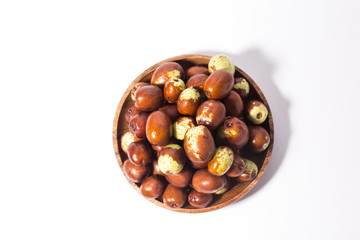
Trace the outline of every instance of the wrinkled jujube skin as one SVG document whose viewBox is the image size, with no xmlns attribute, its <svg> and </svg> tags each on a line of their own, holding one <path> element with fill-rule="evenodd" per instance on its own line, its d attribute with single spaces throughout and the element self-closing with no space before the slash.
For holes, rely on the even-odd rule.
<svg viewBox="0 0 360 240">
<path fill-rule="evenodd" d="M 129 129 L 131 133 L 135 136 L 139 138 L 145 138 L 146 136 L 146 124 L 149 113 L 147 112 L 139 112 L 132 117 L 129 122 Z"/>
<path fill-rule="evenodd" d="M 142 166 L 146 165 L 151 162 L 152 158 L 152 154 L 150 146 L 146 141 L 142 141 L 138 142 L 133 142 L 129 144 L 128 149 L 128 153 L 127 154 L 129 159 L 133 164 L 138 166 Z"/>
<path fill-rule="evenodd" d="M 163 203 L 167 206 L 171 208 L 181 208 L 186 203 L 187 195 L 185 189 L 176 187 L 171 184 L 168 184 L 163 194 Z"/>
<path fill-rule="evenodd" d="M 162 90 L 158 87 L 153 85 L 147 85 L 138 89 L 135 93 L 135 106 L 138 110 L 143 111 L 153 111 L 157 109 L 162 105 L 163 101 L 163 94 Z"/>
<path fill-rule="evenodd" d="M 149 142 L 153 145 L 167 145 L 170 140 L 172 136 L 172 123 L 168 115 L 166 114 L 162 111 L 158 110 L 151 113 L 150 114 L 147 120 L 146 127 L 146 136 Z M 143 88 L 139 89 L 140 90 Z"/>
<path fill-rule="evenodd" d="M 199 192 L 195 190 L 193 190 L 189 193 L 188 198 L 188 203 L 192 206 L 198 208 L 204 208 L 206 207 L 212 202 L 213 198 L 213 194 L 208 194 Z"/>
<path fill-rule="evenodd" d="M 150 171 L 150 170 L 148 166 L 137 166 L 132 163 L 131 162 L 130 160 L 126 159 L 123 164 L 123 169 L 126 177 L 133 182 L 137 183 L 141 182 L 149 175 Z"/>
<path fill-rule="evenodd" d="M 215 71 L 211 74 L 210 75 L 205 82 L 203 90 L 208 99 L 221 99 L 227 96 L 230 92 L 233 87 L 234 82 L 234 78 L 232 74 L 225 70 L 218 70 L 216 71 Z"/>
</svg>

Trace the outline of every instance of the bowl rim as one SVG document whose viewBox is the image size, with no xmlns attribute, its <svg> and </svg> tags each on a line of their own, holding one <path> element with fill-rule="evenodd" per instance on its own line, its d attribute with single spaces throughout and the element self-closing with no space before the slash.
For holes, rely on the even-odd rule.
<svg viewBox="0 0 360 240">
<path fill-rule="evenodd" d="M 222 208 L 232 203 L 237 201 L 246 195 L 255 185 L 259 181 L 267 167 L 271 158 L 274 141 L 274 129 L 273 118 L 270 107 L 267 100 L 265 96 L 259 87 L 251 77 L 241 69 L 235 65 L 235 69 L 250 83 L 259 95 L 268 110 L 269 131 L 270 139 L 270 144 L 268 147 L 266 155 L 263 164 L 256 177 L 244 190 L 234 196 L 234 197 L 227 200 L 214 206 L 210 206 L 205 208 L 196 208 L 192 209 L 180 208 L 171 208 L 167 206 L 161 202 L 155 199 L 144 198 L 158 206 L 177 212 L 190 213 L 200 213 L 212 211 Z M 208 60 L 213 56 L 198 54 L 184 54 L 165 59 L 153 65 L 144 71 L 136 77 L 128 87 L 124 93 L 117 107 L 113 123 L 113 128 L 112 137 L 114 150 L 119 166 L 124 175 L 123 163 L 119 152 L 121 148 L 119 148 L 121 139 L 117 134 L 119 125 L 119 120 L 122 108 L 127 98 L 135 84 L 141 80 L 147 75 L 153 71 L 159 66 L 163 63 L 167 62 L 184 60 L 188 61 L 192 59 L 204 58 Z M 140 194 L 140 188 L 133 182 L 132 182 L 125 177 L 127 180 L 135 189 Z"/>
</svg>

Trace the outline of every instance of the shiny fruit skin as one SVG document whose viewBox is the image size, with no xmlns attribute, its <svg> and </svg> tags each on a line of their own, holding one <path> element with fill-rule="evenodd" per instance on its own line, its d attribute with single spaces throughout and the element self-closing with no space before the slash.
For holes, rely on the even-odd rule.
<svg viewBox="0 0 360 240">
<path fill-rule="evenodd" d="M 216 192 L 225 186 L 226 182 L 226 177 L 224 176 L 216 176 L 210 173 L 209 173 L 207 169 L 198 169 L 194 174 L 192 180 L 192 184 L 194 189 L 199 192 L 206 193 L 214 193 Z"/>
<path fill-rule="evenodd" d="M 255 100 L 249 100 L 245 105 L 245 110 L 246 116 L 252 123 L 257 125 L 262 123 L 266 120 L 268 115 L 268 111 L 266 107 L 262 102 Z"/>
<path fill-rule="evenodd" d="M 167 104 L 169 105 L 165 105 L 158 110 L 162 111 L 167 114 L 170 118 L 173 123 L 175 121 L 181 116 L 177 109 L 177 105 Z"/>
<path fill-rule="evenodd" d="M 135 93 L 135 106 L 138 110 L 143 111 L 153 111 L 157 109 L 162 105 L 163 101 L 163 94 L 162 90 L 158 87 L 153 85 L 147 85 L 138 89 Z"/>
<path fill-rule="evenodd" d="M 231 177 L 238 177 L 244 172 L 245 168 L 245 163 L 244 161 L 239 154 L 234 154 L 234 159 L 233 163 L 230 168 L 226 173 L 226 176 Z"/>
<path fill-rule="evenodd" d="M 243 148 L 247 143 L 249 138 L 249 134 L 247 126 L 244 122 L 236 117 L 229 117 L 227 118 L 226 118 L 222 126 L 217 129 L 216 136 L 216 141 L 219 146 L 222 145 L 228 146 L 235 150 Z"/>
<path fill-rule="evenodd" d="M 184 168 L 181 172 L 177 174 L 173 174 L 167 175 L 165 176 L 168 182 L 173 185 L 180 188 L 184 188 L 184 187 L 188 186 L 191 181 L 193 174 L 193 170 L 190 168 Z"/>
<path fill-rule="evenodd" d="M 219 176 L 221 176 L 225 174 L 230 168 L 233 163 L 234 158 L 234 154 L 231 148 L 225 146 L 221 146 L 217 148 L 215 153 L 213 157 L 208 164 L 208 171 L 213 174 Z"/>
<path fill-rule="evenodd" d="M 211 74 L 210 75 L 205 82 L 204 87 L 203 89 L 205 94 L 208 99 L 221 99 L 225 97 L 229 94 L 233 87 L 234 81 L 234 77 L 228 71 L 224 70 L 218 70 L 216 71 L 215 71 Z"/>
<path fill-rule="evenodd" d="M 186 202 L 187 196 L 185 189 L 176 187 L 170 184 L 168 184 L 163 194 L 163 203 L 167 206 L 171 208 L 180 208 L 184 206 Z"/>
<path fill-rule="evenodd" d="M 218 70 L 224 70 L 228 71 L 231 75 L 234 75 L 235 71 L 235 67 L 231 58 L 226 55 L 222 54 L 218 54 L 211 57 L 210 61 L 209 59 L 208 68 L 209 72 L 211 73 Z"/>
<path fill-rule="evenodd" d="M 243 101 L 248 97 L 250 91 L 250 87 L 248 81 L 244 78 L 240 77 L 236 77 L 234 81 L 233 91 L 234 91 L 239 94 Z"/>
<path fill-rule="evenodd" d="M 193 66 L 189 68 L 186 71 L 186 76 L 189 82 L 189 78 L 190 78 L 195 75 L 199 74 L 203 74 L 208 75 L 210 74 L 207 67 L 203 66 Z"/>
<path fill-rule="evenodd" d="M 185 76 L 184 71 L 181 65 L 175 62 L 168 62 L 161 64 L 154 72 L 151 79 L 151 84 L 163 87 L 167 81 L 173 78 L 176 78 L 185 79 Z"/>
<path fill-rule="evenodd" d="M 228 178 L 226 176 L 225 180 L 226 178 L 226 182 L 224 187 L 214 193 L 214 194 L 218 195 L 222 194 L 227 191 L 230 187 L 230 182 Z"/>
<path fill-rule="evenodd" d="M 136 83 L 131 91 L 130 95 L 131 95 L 132 100 L 135 101 L 135 94 L 136 90 L 142 87 L 151 84 L 147 82 L 139 82 L 137 83 Z"/>
<path fill-rule="evenodd" d="M 149 142 L 153 145 L 166 145 L 170 140 L 172 136 L 172 123 L 168 115 L 163 112 L 164 111 L 159 111 L 155 111 L 150 114 L 147 120 L 146 127 L 146 136 Z"/>
<path fill-rule="evenodd" d="M 153 160 L 152 163 L 153 169 L 152 167 L 153 171 L 153 175 L 158 175 L 165 176 L 165 174 L 161 172 L 161 171 L 158 165 L 158 160 Z"/>
<path fill-rule="evenodd" d="M 226 114 L 226 109 L 224 105 L 224 104 L 219 101 L 215 100 L 207 100 L 200 105 L 196 113 L 196 121 L 198 125 L 204 125 L 210 129 L 208 130 L 213 130 L 219 127 L 224 121 Z"/>
<path fill-rule="evenodd" d="M 198 163 L 197 163 L 190 161 L 191 166 L 195 169 L 198 169 L 207 168 L 208 164 L 208 162 Z"/>
<path fill-rule="evenodd" d="M 243 159 L 245 163 L 245 169 L 243 173 L 238 177 L 237 178 L 238 181 L 243 182 L 249 182 L 255 179 L 258 173 L 258 168 L 256 164 L 252 161 L 247 159 Z"/>
<path fill-rule="evenodd" d="M 128 147 L 132 142 L 136 142 L 144 140 L 140 138 L 138 138 L 135 136 L 129 131 L 130 132 L 127 132 L 121 136 L 121 149 L 127 154 Z"/>
<path fill-rule="evenodd" d="M 185 83 L 180 79 L 169 79 L 165 84 L 163 91 L 165 100 L 169 102 L 170 103 L 176 103 L 178 98 L 183 90 L 186 88 Z"/>
<path fill-rule="evenodd" d="M 180 145 L 176 144 L 170 144 L 166 146 L 159 152 L 158 159 L 158 163 L 160 171 L 167 175 L 170 174 L 177 174 L 181 172 L 186 162 L 186 157 L 185 153 L 183 149 Z"/>
<path fill-rule="evenodd" d="M 184 116 L 179 118 L 174 122 L 173 127 L 173 134 L 175 138 L 179 140 L 183 140 L 185 136 L 186 131 L 191 128 L 196 126 L 196 123 L 194 118 L 192 117 Z"/>
<path fill-rule="evenodd" d="M 149 167 L 147 166 L 137 166 L 132 163 L 131 162 L 130 160 L 126 159 L 123 164 L 123 169 L 126 177 L 133 182 L 138 183 L 143 181 L 149 175 L 150 171 Z"/>
<path fill-rule="evenodd" d="M 188 130 L 185 135 L 184 140 L 184 149 L 189 160 L 196 163 L 207 163 L 213 156 L 215 152 L 215 143 L 210 131 L 209 131 L 207 127 L 203 126 L 197 126 Z"/>
<path fill-rule="evenodd" d="M 270 143 L 270 138 L 269 134 L 263 127 L 259 126 L 248 126 L 249 132 L 249 140 L 247 146 L 252 152 L 259 153 L 264 151 L 265 150 L 266 150 Z"/>
<path fill-rule="evenodd" d="M 149 176 L 143 181 L 140 187 L 140 192 L 144 197 L 149 198 L 158 198 L 163 193 L 164 189 L 164 183 L 156 176 Z"/>
<path fill-rule="evenodd" d="M 126 110 L 125 115 L 125 119 L 128 123 L 132 117 L 136 114 L 140 112 L 135 106 L 132 106 Z"/>
<path fill-rule="evenodd" d="M 177 102 L 177 108 L 179 113 L 183 115 L 195 116 L 193 115 L 195 115 L 198 108 L 201 103 L 201 97 L 200 93 L 197 89 L 193 88 L 186 88 L 180 95 Z"/>
<path fill-rule="evenodd" d="M 229 116 L 233 116 L 237 117 L 242 115 L 244 109 L 244 105 L 242 100 L 240 96 L 235 91 L 231 91 L 229 95 L 223 99 L 222 98 L 222 102 L 225 106 L 226 110 L 226 115 Z"/>
<path fill-rule="evenodd" d="M 139 112 L 132 117 L 129 122 L 129 129 L 131 133 L 135 136 L 139 138 L 145 138 L 146 136 L 146 124 L 149 113 L 145 112 Z"/>
<path fill-rule="evenodd" d="M 188 195 L 188 203 L 192 206 L 198 208 L 204 208 L 208 206 L 213 200 L 213 194 L 208 194 L 199 192 L 195 190 L 192 190 Z"/>
<path fill-rule="evenodd" d="M 129 144 L 128 148 L 128 152 L 127 154 L 129 159 L 133 164 L 138 166 L 142 166 L 146 165 L 152 161 L 152 154 L 150 146 L 146 141 L 141 141 L 139 142 L 133 142 Z"/>
<path fill-rule="evenodd" d="M 186 87 L 189 88 L 196 88 L 200 93 L 202 98 L 206 98 L 205 94 L 203 90 L 205 83 L 208 77 L 208 75 L 204 74 L 196 74 L 189 78 L 186 84 Z"/>
</svg>

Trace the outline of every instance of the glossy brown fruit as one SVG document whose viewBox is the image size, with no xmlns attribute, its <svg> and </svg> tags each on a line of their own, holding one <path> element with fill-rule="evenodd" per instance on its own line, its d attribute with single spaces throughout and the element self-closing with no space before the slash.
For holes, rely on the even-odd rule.
<svg viewBox="0 0 360 240">
<path fill-rule="evenodd" d="M 183 140 L 186 132 L 189 129 L 196 126 L 195 119 L 192 117 L 184 116 L 179 118 L 174 122 L 173 127 L 173 134 L 175 138 L 179 140 Z"/>
<path fill-rule="evenodd" d="M 242 100 L 238 93 L 231 91 L 229 95 L 223 99 L 222 98 L 222 102 L 225 106 L 226 110 L 226 115 L 229 116 L 234 116 L 236 117 L 242 115 L 244 109 L 244 105 Z"/>
<path fill-rule="evenodd" d="M 198 125 L 203 125 L 207 126 L 210 130 L 213 130 L 219 127 L 223 122 L 225 118 L 226 114 L 226 109 L 224 105 L 224 104 L 219 101 L 215 100 L 207 100 L 200 105 L 196 113 L 196 121 Z"/>
<path fill-rule="evenodd" d="M 197 89 L 200 93 L 202 98 L 206 98 L 206 96 L 203 90 L 206 79 L 207 81 L 208 75 L 204 74 L 196 74 L 189 78 L 189 79 L 186 84 L 187 89 L 192 87 Z"/>
<path fill-rule="evenodd" d="M 145 138 L 146 136 L 146 124 L 149 113 L 145 112 L 139 112 L 132 117 L 129 123 L 129 129 L 131 133 L 135 136 L 139 138 Z"/>
<path fill-rule="evenodd" d="M 129 144 L 128 148 L 128 152 L 127 154 L 129 159 L 133 164 L 138 166 L 142 166 L 146 165 L 151 162 L 152 158 L 152 154 L 150 146 L 146 141 L 142 141 L 138 142 L 133 142 Z"/>
<path fill-rule="evenodd" d="M 151 84 L 147 82 L 139 82 L 137 83 L 136 83 L 131 91 L 131 97 L 134 102 L 135 100 L 135 94 L 136 90 L 142 87 Z"/>
<path fill-rule="evenodd" d="M 234 82 L 233 91 L 234 91 L 239 94 L 240 98 L 241 96 L 242 100 L 245 100 L 248 96 L 250 91 L 250 87 L 249 84 L 246 79 L 241 77 L 237 77 Z"/>
<path fill-rule="evenodd" d="M 185 189 L 179 188 L 174 186 L 170 184 L 168 184 L 163 194 L 163 203 L 167 206 L 173 208 L 181 208 L 186 203 L 187 195 Z"/>
<path fill-rule="evenodd" d="M 181 65 L 175 62 L 167 62 L 162 64 L 155 70 L 155 71 L 152 76 L 151 80 L 151 84 L 152 84 L 163 87 L 167 81 L 173 78 L 185 79 L 185 76 L 184 71 Z"/>
<path fill-rule="evenodd" d="M 252 161 L 247 159 L 243 159 L 245 163 L 245 169 L 243 173 L 237 178 L 238 181 L 243 182 L 248 182 L 254 180 L 258 173 L 258 168 L 256 164 Z"/>
<path fill-rule="evenodd" d="M 141 112 L 134 106 L 132 106 L 126 110 L 125 114 L 125 118 L 128 123 L 132 117 L 139 112 Z"/>
<path fill-rule="evenodd" d="M 166 146 L 159 152 L 158 159 L 159 170 L 165 174 L 177 174 L 181 172 L 186 162 L 186 157 L 185 153 L 183 149 L 180 145 L 176 144 L 170 144 Z"/>
<path fill-rule="evenodd" d="M 151 145 L 153 149 L 154 150 L 158 152 L 159 152 L 166 146 L 170 144 L 177 144 L 178 142 L 174 139 L 173 138 L 165 145 Z"/>
<path fill-rule="evenodd" d="M 128 147 L 130 143 L 135 142 L 141 141 L 144 139 L 138 138 L 135 136 L 130 132 L 127 132 L 121 136 L 121 147 L 123 151 L 127 154 Z"/>
<path fill-rule="evenodd" d="M 192 184 L 194 189 L 199 192 L 206 193 L 214 193 L 216 192 L 225 186 L 226 182 L 226 177 L 224 176 L 216 176 L 210 173 L 209 173 L 207 169 L 198 169 L 194 174 L 192 180 Z"/>
<path fill-rule="evenodd" d="M 213 156 L 215 152 L 215 145 L 214 140 L 210 132 L 207 127 L 203 126 L 197 126 L 188 130 L 185 135 L 184 140 L 184 149 L 188 158 L 193 162 L 198 163 L 207 163 Z"/>
<path fill-rule="evenodd" d="M 212 73 L 205 82 L 204 87 L 204 91 L 207 98 L 212 99 L 221 99 L 227 96 L 230 92 L 233 87 L 234 82 L 234 78 L 232 74 L 225 70 L 217 70 Z"/>
<path fill-rule="evenodd" d="M 234 154 L 231 148 L 225 146 L 221 146 L 217 148 L 215 153 L 213 157 L 208 164 L 208 171 L 213 174 L 219 176 L 220 176 L 224 175 L 230 168 L 233 162 L 234 158 Z"/>
<path fill-rule="evenodd" d="M 153 169 L 153 175 L 159 175 L 164 176 L 165 174 L 161 172 L 159 167 L 158 164 L 158 160 L 154 160 L 152 161 Z"/>
<path fill-rule="evenodd" d="M 179 113 L 183 115 L 188 115 L 193 116 L 195 115 L 198 108 L 201 103 L 201 96 L 199 92 L 199 91 L 194 88 L 186 88 L 180 95 L 177 102 L 177 108 Z"/>
<path fill-rule="evenodd" d="M 156 176 L 149 176 L 143 181 L 140 187 L 140 191 L 143 196 L 147 198 L 155 198 L 159 197 L 163 193 L 164 187 L 164 183 Z"/>
<path fill-rule="evenodd" d="M 252 152 L 260 153 L 267 149 L 270 143 L 270 137 L 268 133 L 263 127 L 259 126 L 248 126 L 249 132 L 249 140 L 247 146 Z"/>
<path fill-rule="evenodd" d="M 149 175 L 150 171 L 150 170 L 148 166 L 137 166 L 132 163 L 131 162 L 130 160 L 126 159 L 123 164 L 123 169 L 126 177 L 133 182 L 137 183 L 141 182 Z"/>
<path fill-rule="evenodd" d="M 175 121 L 181 116 L 177 109 L 177 105 L 176 105 L 168 104 L 170 105 L 165 105 L 158 110 L 162 111 L 167 114 L 170 118 L 173 123 Z"/>
<path fill-rule="evenodd" d="M 227 191 L 230 187 L 230 182 L 226 176 L 225 180 L 226 178 L 226 182 L 224 187 L 214 193 L 215 194 L 219 195 L 222 194 Z"/>
<path fill-rule="evenodd" d="M 203 66 L 193 66 L 189 68 L 186 71 L 186 75 L 187 79 L 188 79 L 195 75 L 199 74 L 203 74 L 208 75 L 210 74 L 207 67 Z"/>
<path fill-rule="evenodd" d="M 207 168 L 208 162 L 198 163 L 197 163 L 190 161 L 191 166 L 195 169 Z"/>
<path fill-rule="evenodd" d="M 158 87 L 153 85 L 149 85 L 139 88 L 135 93 L 135 107 L 141 111 L 152 111 L 157 109 L 162 105 L 163 101 L 163 94 L 162 90 Z"/>
<path fill-rule="evenodd" d="M 165 84 L 163 91 L 165 100 L 169 102 L 170 103 L 176 103 L 182 91 L 185 90 L 186 87 L 184 82 L 180 79 L 169 79 Z"/>
<path fill-rule="evenodd" d="M 184 168 L 181 172 L 177 174 L 173 174 L 167 175 L 165 176 L 168 182 L 177 187 L 182 188 L 187 187 L 190 182 L 192 178 L 193 174 L 193 170 L 192 169 L 187 167 L 188 168 Z"/>
<path fill-rule="evenodd" d="M 268 111 L 266 107 L 262 102 L 255 100 L 249 100 L 245 105 L 245 109 L 246 117 L 254 124 L 259 124 L 263 123 L 266 119 L 268 115 Z"/>
<path fill-rule="evenodd" d="M 204 208 L 208 206 L 213 200 L 213 194 L 208 194 L 199 192 L 195 190 L 193 190 L 189 193 L 188 198 L 188 203 L 192 206 L 198 208 Z"/>
<path fill-rule="evenodd" d="M 244 161 L 239 154 L 234 154 L 234 159 L 233 163 L 230 168 L 226 173 L 226 176 L 231 177 L 237 177 L 241 175 L 244 171 L 245 167 L 245 163 Z"/>
<path fill-rule="evenodd" d="M 216 141 L 218 145 L 223 145 L 231 147 L 234 150 L 240 149 L 246 145 L 248 141 L 249 135 L 248 129 L 246 124 L 241 120 L 236 117 L 230 117 L 226 118 L 222 126 L 218 128 L 216 135 Z"/>
<path fill-rule="evenodd" d="M 168 115 L 163 112 L 158 110 L 151 113 L 148 118 L 146 125 L 146 136 L 149 142 L 153 145 L 166 145 L 170 140 L 172 136 L 172 123 Z"/>
</svg>

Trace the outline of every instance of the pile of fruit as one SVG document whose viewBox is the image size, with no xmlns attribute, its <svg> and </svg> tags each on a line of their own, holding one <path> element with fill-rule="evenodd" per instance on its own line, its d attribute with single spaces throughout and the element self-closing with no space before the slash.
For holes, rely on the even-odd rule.
<svg viewBox="0 0 360 240">
<path fill-rule="evenodd" d="M 258 175 L 258 166 L 250 159 L 246 159 L 240 155 L 243 149 L 256 153 L 264 152 L 270 144 L 269 132 L 260 125 L 267 119 L 268 111 L 265 105 L 258 100 L 248 99 L 250 87 L 246 79 L 242 77 L 235 77 L 235 68 L 233 62 L 228 56 L 220 54 L 212 57 L 207 66 L 192 66 L 185 69 L 178 62 L 167 62 L 160 65 L 153 74 L 150 82 L 140 82 L 135 85 L 131 92 L 134 105 L 127 109 L 125 115 L 126 120 L 129 124 L 129 130 L 121 138 L 121 148 L 128 157 L 123 164 L 124 173 L 129 180 L 139 184 L 141 194 L 147 198 L 155 198 L 172 208 L 181 208 L 187 203 L 196 208 L 206 208 L 213 200 L 213 194 L 222 194 L 230 188 L 232 182 L 246 182 L 251 181 Z"/>
</svg>

